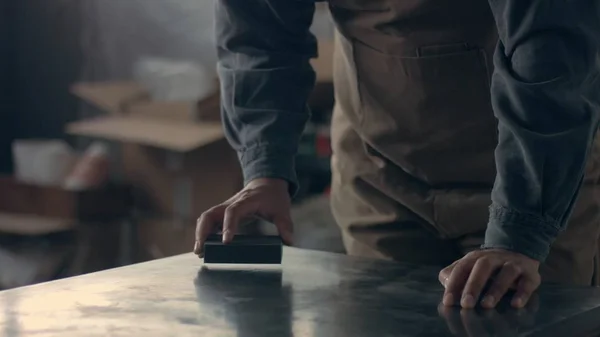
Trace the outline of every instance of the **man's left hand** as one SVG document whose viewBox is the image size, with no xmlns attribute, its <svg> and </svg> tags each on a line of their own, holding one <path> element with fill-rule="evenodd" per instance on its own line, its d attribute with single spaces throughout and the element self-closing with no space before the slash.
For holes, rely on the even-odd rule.
<svg viewBox="0 0 600 337">
<path fill-rule="evenodd" d="M 521 308 L 525 306 L 533 293 L 539 287 L 541 280 L 539 273 L 539 261 L 530 258 L 522 254 L 500 249 L 473 251 L 444 269 L 439 274 L 439 279 L 445 289 L 443 304 L 447 306 L 456 305 L 460 300 L 460 305 L 464 308 L 474 308 L 487 283 L 492 282 L 480 305 L 485 308 L 494 308 L 501 298 L 506 294 L 509 289 L 513 289 L 517 292 L 511 300 L 511 305 L 516 308 Z"/>
</svg>

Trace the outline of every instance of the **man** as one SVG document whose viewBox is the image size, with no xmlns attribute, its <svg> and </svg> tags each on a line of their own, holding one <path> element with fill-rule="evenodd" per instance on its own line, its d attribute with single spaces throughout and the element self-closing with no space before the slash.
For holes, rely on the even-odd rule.
<svg viewBox="0 0 600 337">
<path fill-rule="evenodd" d="M 481 306 L 493 308 L 510 287 L 516 290 L 511 305 L 522 308 L 541 281 L 592 285 L 600 211 L 597 198 L 598 166 L 593 140 L 598 126 L 598 111 L 594 95 L 598 96 L 596 26 L 599 20 L 596 1 L 582 0 L 458 0 L 329 0 L 329 4 L 337 28 L 335 66 L 336 105 L 332 123 L 333 161 L 332 210 L 341 228 L 348 253 L 414 263 L 450 265 L 440 272 L 440 281 L 445 287 L 444 304 L 473 308 L 482 294 Z M 315 78 L 308 60 L 316 54 L 316 41 L 309 32 L 314 10 L 314 0 L 219 0 L 216 11 L 224 126 L 230 143 L 238 151 L 247 184 L 241 192 L 203 214 L 198 221 L 195 252 L 200 254 L 205 237 L 223 223 L 223 241 L 230 242 L 242 218 L 258 216 L 275 223 L 284 241 L 291 243 L 290 197 L 297 189 L 293 158 L 307 115 L 306 102 Z M 489 280 L 492 287 L 483 295 L 482 290 Z"/>
</svg>

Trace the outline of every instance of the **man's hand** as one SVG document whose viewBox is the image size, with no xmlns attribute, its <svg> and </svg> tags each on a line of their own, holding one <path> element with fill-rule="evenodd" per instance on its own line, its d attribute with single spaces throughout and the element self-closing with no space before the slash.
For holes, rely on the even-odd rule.
<svg viewBox="0 0 600 337">
<path fill-rule="evenodd" d="M 483 308 L 494 308 L 500 299 L 511 289 L 517 290 L 511 301 L 511 305 L 516 308 L 521 308 L 525 306 L 533 293 L 539 287 L 541 280 L 539 273 L 539 262 L 524 255 L 509 251 L 498 249 L 491 249 L 471 252 L 464 257 L 445 268 L 439 274 L 439 279 L 445 289 L 443 304 L 447 306 L 456 305 L 460 300 L 460 305 L 464 308 L 474 308 L 487 283 L 492 282 L 481 303 Z"/>
<path fill-rule="evenodd" d="M 265 179 L 252 180 L 246 187 L 231 198 L 223 203 L 214 207 L 203 213 L 197 222 L 196 233 L 196 239 L 194 247 L 194 253 L 202 256 L 202 248 L 207 237 L 216 231 L 222 223 L 223 229 L 223 242 L 228 244 L 232 240 L 240 223 L 246 218 L 258 217 L 275 224 L 284 243 L 291 244 L 293 227 L 290 215 L 291 202 L 286 181 L 278 179 Z"/>
</svg>

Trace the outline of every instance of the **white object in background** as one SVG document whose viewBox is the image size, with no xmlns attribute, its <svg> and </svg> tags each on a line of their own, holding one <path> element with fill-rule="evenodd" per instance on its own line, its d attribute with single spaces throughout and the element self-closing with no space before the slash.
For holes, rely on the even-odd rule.
<svg viewBox="0 0 600 337">
<path fill-rule="evenodd" d="M 144 86 L 151 94 L 154 100 L 163 101 L 199 101 L 211 95 L 217 90 L 215 78 L 216 75 L 200 65 L 192 62 L 180 61 L 150 57 L 143 57 L 135 65 L 134 71 L 136 80 Z"/>
<path fill-rule="evenodd" d="M 101 186 L 103 184 L 108 180 L 110 164 L 108 147 L 104 144 L 100 142 L 96 142 L 89 147 L 77 163 L 65 182 L 64 187 L 65 189 L 73 191 L 80 191 Z"/>
<path fill-rule="evenodd" d="M 11 272 L 0 273 L 0 285 L 7 288 L 7 289 L 19 287 L 32 284 L 35 280 L 40 268 L 40 264 L 31 259 L 27 259 L 26 257 L 21 257 L 9 251 L 0 248 L 0 265 L 2 269 Z"/>
<path fill-rule="evenodd" d="M 75 156 L 71 147 L 63 141 L 57 140 L 17 140 L 12 144 L 13 155 L 15 166 L 15 174 L 18 180 L 27 183 L 41 185 L 57 186 L 62 184 L 72 168 L 75 160 Z"/>
</svg>

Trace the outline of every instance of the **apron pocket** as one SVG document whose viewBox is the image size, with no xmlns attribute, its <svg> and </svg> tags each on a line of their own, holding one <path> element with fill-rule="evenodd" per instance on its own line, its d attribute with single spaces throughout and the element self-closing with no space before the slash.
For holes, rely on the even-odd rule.
<svg viewBox="0 0 600 337">
<path fill-rule="evenodd" d="M 356 41 L 353 45 L 361 110 L 361 132 L 366 141 L 385 158 L 412 175 L 432 186 L 440 186 L 466 183 L 492 185 L 495 175 L 494 152 L 497 142 L 496 120 L 491 109 L 489 90 L 489 72 L 484 51 L 462 43 L 420 47 L 413 52 L 414 57 L 400 56 L 382 53 L 362 43 Z"/>
</svg>

